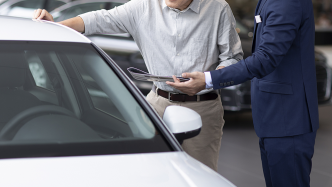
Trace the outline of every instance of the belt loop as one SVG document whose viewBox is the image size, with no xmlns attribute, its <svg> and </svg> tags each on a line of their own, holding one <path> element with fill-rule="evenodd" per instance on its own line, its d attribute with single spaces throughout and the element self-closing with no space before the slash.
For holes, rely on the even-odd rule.
<svg viewBox="0 0 332 187">
<path fill-rule="evenodd" d="M 200 95 L 197 95 L 197 102 L 201 101 L 200 100 Z"/>
<path fill-rule="evenodd" d="M 155 92 L 156 90 L 156 95 L 159 96 L 158 93 L 158 89 L 160 88 L 156 87 Z"/>
</svg>

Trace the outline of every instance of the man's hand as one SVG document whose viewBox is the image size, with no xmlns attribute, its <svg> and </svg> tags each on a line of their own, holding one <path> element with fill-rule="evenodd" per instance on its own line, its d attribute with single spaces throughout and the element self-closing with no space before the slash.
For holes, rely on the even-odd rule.
<svg viewBox="0 0 332 187">
<path fill-rule="evenodd" d="M 73 29 L 81 33 L 84 33 L 85 31 L 85 27 L 83 19 L 80 17 L 73 17 L 75 18 L 71 18 L 57 23 L 64 25 Z M 54 22 L 53 16 L 48 12 L 44 9 L 38 9 L 34 11 L 34 13 L 33 18 L 36 19 L 41 20 L 45 20 Z"/>
<path fill-rule="evenodd" d="M 205 89 L 206 87 L 205 78 L 205 74 L 201 72 L 195 72 L 191 73 L 184 73 L 183 72 L 182 77 L 186 78 L 190 78 L 190 80 L 185 82 L 182 82 L 173 75 L 174 83 L 168 81 L 165 83 L 181 91 L 186 94 L 190 95 L 190 96 L 194 95 L 200 91 Z"/>
<path fill-rule="evenodd" d="M 217 70 L 225 68 L 225 66 L 220 66 L 215 70 Z"/>
<path fill-rule="evenodd" d="M 38 9 L 34 11 L 33 19 L 44 20 L 50 21 L 54 22 L 53 16 L 48 12 L 45 9 L 41 10 L 43 9 Z"/>
</svg>

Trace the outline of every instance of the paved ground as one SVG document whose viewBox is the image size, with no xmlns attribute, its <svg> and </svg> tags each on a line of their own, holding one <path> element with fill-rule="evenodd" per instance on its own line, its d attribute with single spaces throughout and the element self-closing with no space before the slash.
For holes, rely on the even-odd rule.
<svg viewBox="0 0 332 187">
<path fill-rule="evenodd" d="M 260 155 L 258 143 L 258 138 L 254 131 L 252 123 L 251 112 L 234 113 L 225 113 L 225 119 L 226 123 L 225 125 L 223 138 L 220 151 L 219 164 L 219 173 L 239 187 L 264 187 L 265 185 L 260 158 Z M 311 187 L 332 187 L 332 106 L 320 106 L 319 110 L 320 114 L 320 128 L 318 131 L 316 141 L 314 158 L 313 159 L 313 167 L 311 177 Z"/>
</svg>

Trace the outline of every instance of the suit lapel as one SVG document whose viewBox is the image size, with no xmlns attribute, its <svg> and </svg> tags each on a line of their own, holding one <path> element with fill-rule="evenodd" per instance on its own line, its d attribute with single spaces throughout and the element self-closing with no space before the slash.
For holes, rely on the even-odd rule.
<svg viewBox="0 0 332 187">
<path fill-rule="evenodd" d="M 255 16 L 257 15 L 261 15 L 260 14 L 264 6 L 267 1 L 268 0 L 259 0 L 259 1 L 256 8 L 255 12 Z M 253 39 L 252 48 L 252 52 L 254 52 L 256 35 L 257 25 L 256 20 L 255 18 L 254 32 Z"/>
<path fill-rule="evenodd" d="M 258 0 L 260 1 L 258 2 L 255 10 L 255 15 L 257 15 L 258 10 L 260 6 L 262 0 Z"/>
<path fill-rule="evenodd" d="M 260 6 L 256 15 L 259 15 L 261 12 L 264 6 L 267 1 L 268 0 L 261 0 L 261 2 Z"/>
</svg>

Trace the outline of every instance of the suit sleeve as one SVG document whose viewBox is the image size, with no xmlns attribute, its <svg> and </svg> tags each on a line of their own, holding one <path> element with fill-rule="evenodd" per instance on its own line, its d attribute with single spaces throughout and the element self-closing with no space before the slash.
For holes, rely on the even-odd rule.
<svg viewBox="0 0 332 187">
<path fill-rule="evenodd" d="M 299 0 L 269 0 L 265 8 L 267 9 L 266 17 L 261 19 L 266 19 L 266 24 L 263 28 L 262 35 L 255 37 L 260 37 L 260 42 L 256 51 L 250 56 L 245 59 L 240 61 L 237 63 L 220 70 L 211 71 L 212 80 L 214 89 L 219 89 L 225 87 L 242 83 L 255 77 L 257 78 L 261 78 L 273 72 L 283 59 L 283 58 L 287 53 L 298 33 L 302 18 L 302 8 Z"/>
</svg>

